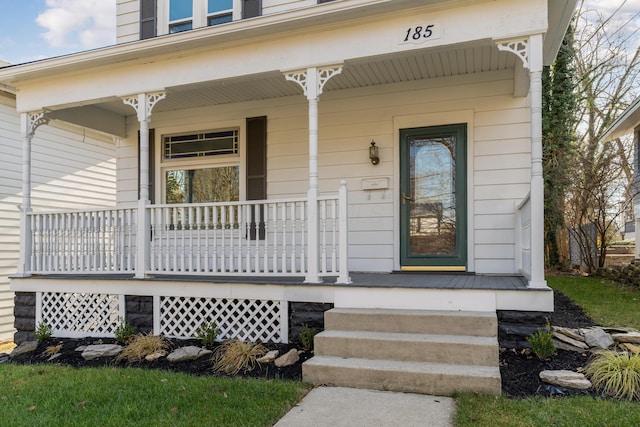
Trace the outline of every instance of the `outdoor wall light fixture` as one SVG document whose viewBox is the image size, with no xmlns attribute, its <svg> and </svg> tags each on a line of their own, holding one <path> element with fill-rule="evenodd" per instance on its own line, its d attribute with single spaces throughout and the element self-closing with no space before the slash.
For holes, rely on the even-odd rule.
<svg viewBox="0 0 640 427">
<path fill-rule="evenodd" d="M 379 154 L 378 149 L 374 140 L 372 140 L 369 149 L 369 157 L 372 164 L 373 165 L 378 165 L 380 162 Z"/>
</svg>

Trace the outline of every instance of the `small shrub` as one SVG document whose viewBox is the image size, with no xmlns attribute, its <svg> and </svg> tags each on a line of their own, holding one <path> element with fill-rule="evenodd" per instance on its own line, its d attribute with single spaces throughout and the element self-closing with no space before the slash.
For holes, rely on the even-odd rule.
<svg viewBox="0 0 640 427">
<path fill-rule="evenodd" d="M 220 332 L 215 322 L 213 321 L 209 323 L 204 323 L 200 326 L 196 332 L 196 336 L 201 342 L 203 346 L 210 348 L 214 347 Z"/>
<path fill-rule="evenodd" d="M 121 321 L 119 325 L 115 328 L 114 334 L 115 338 L 118 343 L 124 344 L 128 343 L 128 342 L 135 333 L 134 327 L 128 322 Z"/>
<path fill-rule="evenodd" d="M 140 361 L 148 355 L 162 351 L 166 351 L 169 344 L 167 340 L 162 336 L 153 335 L 150 333 L 148 334 L 139 334 L 135 335 L 130 339 L 129 343 L 117 357 L 117 360 Z"/>
<path fill-rule="evenodd" d="M 315 328 L 310 327 L 306 323 L 302 324 L 302 329 L 299 335 L 299 339 L 303 349 L 306 351 L 312 351 L 314 346 L 314 338 L 317 332 Z"/>
<path fill-rule="evenodd" d="M 51 338 L 53 331 L 52 332 L 52 327 L 45 322 L 44 321 L 40 321 L 36 328 L 34 332 L 34 337 L 39 341 L 45 341 Z"/>
<path fill-rule="evenodd" d="M 534 333 L 526 337 L 526 341 L 530 344 L 532 350 L 539 359 L 547 359 L 556 353 L 556 349 L 552 337 L 553 337 L 551 327 L 548 321 L 545 329 L 539 329 Z"/>
<path fill-rule="evenodd" d="M 640 354 L 633 354 L 625 352 L 620 353 L 613 351 L 606 351 L 596 355 L 587 365 L 584 370 L 585 374 L 589 377 L 592 383 L 597 389 L 601 389 L 604 393 L 615 398 L 620 399 L 636 400 L 640 399 Z"/>
<path fill-rule="evenodd" d="M 256 344 L 249 342 L 243 342 L 237 339 L 224 342 L 215 349 L 213 356 L 215 370 L 224 373 L 234 375 L 242 371 L 247 372 L 253 370 L 256 365 L 256 360 L 267 353 L 268 349 L 261 344 Z"/>
</svg>

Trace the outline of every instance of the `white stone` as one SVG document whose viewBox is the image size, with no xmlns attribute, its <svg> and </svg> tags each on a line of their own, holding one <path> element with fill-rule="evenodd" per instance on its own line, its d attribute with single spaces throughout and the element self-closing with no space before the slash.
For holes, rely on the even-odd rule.
<svg viewBox="0 0 640 427">
<path fill-rule="evenodd" d="M 299 359 L 299 355 L 297 349 L 291 349 L 291 350 L 282 356 L 281 356 L 275 360 L 275 365 L 280 368 L 290 366 L 296 363 Z"/>
<path fill-rule="evenodd" d="M 155 352 L 146 356 L 145 355 L 145 360 L 151 362 L 159 359 L 162 357 L 166 356 L 167 353 L 164 351 L 157 351 L 159 352 Z"/>
<path fill-rule="evenodd" d="M 194 346 L 185 346 L 187 347 L 182 347 L 174 351 L 167 356 L 167 360 L 171 362 L 179 362 L 191 360 L 195 360 L 201 357 L 212 353 L 212 351 L 200 347 Z"/>
<path fill-rule="evenodd" d="M 576 340 L 560 333 L 559 333 L 555 331 L 553 333 L 553 337 L 560 341 L 564 342 L 571 345 L 571 346 L 579 348 L 583 350 L 587 350 L 589 348 L 587 344 L 581 341 Z"/>
<path fill-rule="evenodd" d="M 576 340 L 581 341 L 585 341 L 584 337 L 581 335 L 579 330 L 577 329 L 568 328 L 556 326 L 553 326 L 553 331 L 569 337 Z"/>
<path fill-rule="evenodd" d="M 10 354 L 12 358 L 17 356 L 23 354 L 35 351 L 38 345 L 38 341 L 25 341 L 15 348 L 13 350 Z"/>
<path fill-rule="evenodd" d="M 270 363 L 274 361 L 279 355 L 279 351 L 277 350 L 271 350 L 263 356 L 262 357 L 257 359 L 258 364 L 259 363 Z"/>
<path fill-rule="evenodd" d="M 627 332 L 629 333 L 612 334 L 613 339 L 618 343 L 627 343 L 640 344 L 640 332 Z"/>
<path fill-rule="evenodd" d="M 119 345 L 113 344 L 101 344 L 97 345 L 88 345 L 82 353 L 82 357 L 86 360 L 92 360 L 103 357 L 112 357 L 118 355 L 122 351 L 123 347 Z"/>
<path fill-rule="evenodd" d="M 584 337 L 587 344 L 591 347 L 606 349 L 614 344 L 614 341 L 612 337 L 600 327 L 594 327 L 590 328 L 580 329 L 580 331 Z"/>
<path fill-rule="evenodd" d="M 539 377 L 541 381 L 551 384 L 567 388 L 578 389 L 582 390 L 591 388 L 593 386 L 590 382 L 583 374 L 567 370 L 547 370 L 540 372 Z"/>
</svg>

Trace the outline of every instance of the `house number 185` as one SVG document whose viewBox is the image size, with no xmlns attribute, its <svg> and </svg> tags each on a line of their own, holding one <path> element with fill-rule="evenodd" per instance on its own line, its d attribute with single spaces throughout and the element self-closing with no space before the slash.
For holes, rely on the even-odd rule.
<svg viewBox="0 0 640 427">
<path fill-rule="evenodd" d="M 421 26 L 409 27 L 407 30 L 406 35 L 403 42 L 412 41 L 410 40 L 417 41 L 429 38 L 433 35 L 433 30 L 434 24 L 429 24 L 431 25 Z"/>
</svg>

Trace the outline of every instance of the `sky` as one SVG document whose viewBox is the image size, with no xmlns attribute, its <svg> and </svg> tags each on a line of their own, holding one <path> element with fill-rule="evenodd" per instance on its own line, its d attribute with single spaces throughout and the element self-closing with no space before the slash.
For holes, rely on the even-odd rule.
<svg viewBox="0 0 640 427">
<path fill-rule="evenodd" d="M 2 6 L 0 14 L 0 59 L 17 64 L 115 44 L 115 0 L 2 0 Z M 640 12 L 640 0 L 584 0 L 586 5 L 608 16 L 623 3 L 620 13 L 636 14 Z"/>
</svg>

